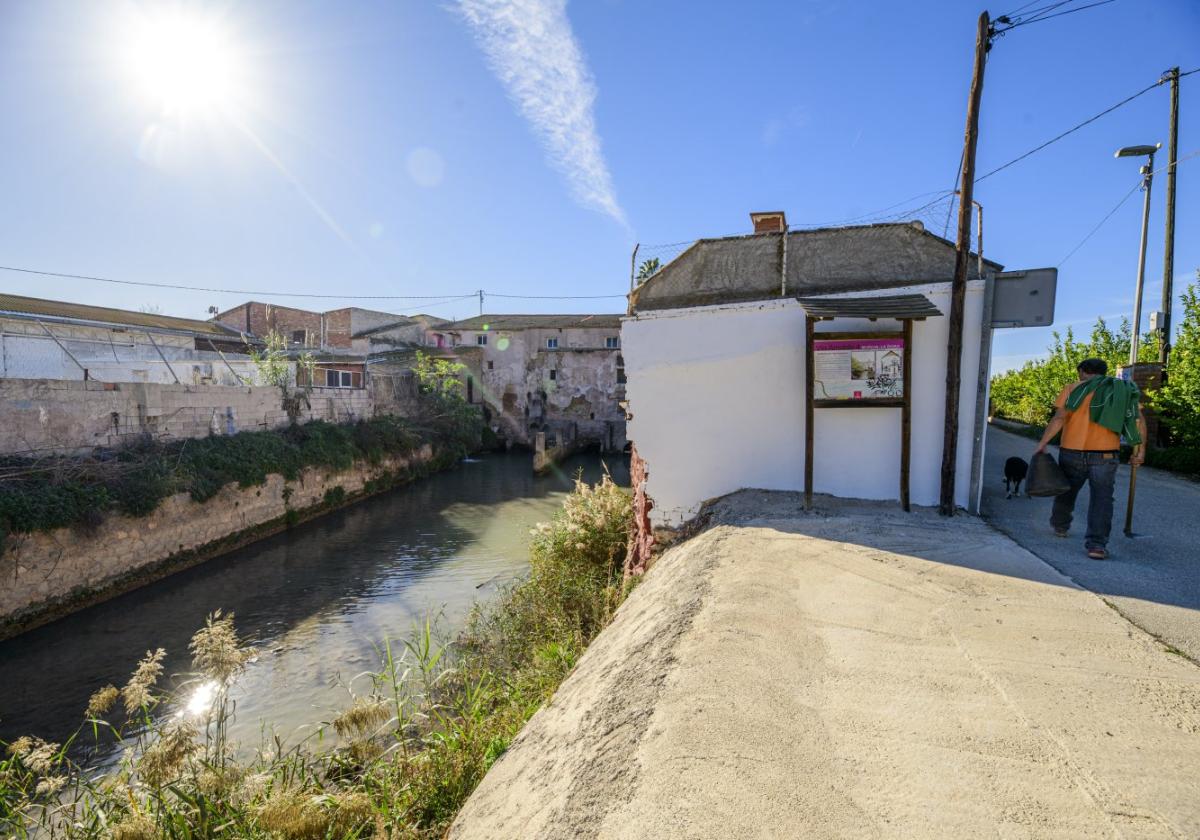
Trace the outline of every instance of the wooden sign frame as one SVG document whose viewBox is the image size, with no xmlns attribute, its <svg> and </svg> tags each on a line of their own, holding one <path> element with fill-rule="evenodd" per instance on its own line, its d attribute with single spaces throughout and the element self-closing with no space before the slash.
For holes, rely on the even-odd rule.
<svg viewBox="0 0 1200 840">
<path fill-rule="evenodd" d="M 901 408 L 900 501 L 903 511 L 910 511 L 909 479 L 910 475 L 912 398 L 912 319 L 902 319 L 902 332 L 815 333 L 815 323 L 820 319 L 809 316 L 806 320 L 805 478 L 805 509 L 812 510 L 815 409 L 823 408 Z M 904 345 L 903 372 L 903 395 L 898 399 L 815 399 L 815 355 L 814 342 L 819 334 L 821 340 L 878 339 L 901 339 Z"/>
</svg>

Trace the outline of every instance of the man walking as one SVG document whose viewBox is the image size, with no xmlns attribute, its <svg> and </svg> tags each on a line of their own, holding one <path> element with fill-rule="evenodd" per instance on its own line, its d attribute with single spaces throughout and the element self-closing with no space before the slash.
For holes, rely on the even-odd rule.
<svg viewBox="0 0 1200 840">
<path fill-rule="evenodd" d="M 1114 500 L 1114 488 L 1122 435 L 1134 447 L 1130 462 L 1134 467 L 1144 462 L 1145 420 L 1139 406 L 1140 393 L 1133 383 L 1107 376 L 1107 362 L 1089 357 L 1076 366 L 1080 381 L 1067 385 L 1056 399 L 1057 412 L 1046 428 L 1035 454 L 1044 452 L 1050 440 L 1061 431 L 1059 463 L 1070 484 L 1068 492 L 1055 497 L 1050 522 L 1057 537 L 1068 537 L 1077 495 L 1085 483 L 1090 487 L 1085 546 L 1088 557 L 1098 560 L 1107 559 L 1107 544 L 1111 529 Z"/>
</svg>

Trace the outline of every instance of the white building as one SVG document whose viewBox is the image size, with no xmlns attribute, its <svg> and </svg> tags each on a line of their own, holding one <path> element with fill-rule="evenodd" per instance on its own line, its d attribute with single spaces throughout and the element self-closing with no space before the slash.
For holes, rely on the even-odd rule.
<svg viewBox="0 0 1200 840">
<path fill-rule="evenodd" d="M 911 344 L 882 341 L 873 367 L 857 353 L 814 351 L 814 381 L 826 407 L 812 407 L 813 491 L 844 497 L 884 500 L 901 498 L 902 414 L 894 374 L 909 355 L 911 420 L 909 489 L 911 504 L 938 505 L 944 429 L 947 346 L 955 245 L 926 231 L 919 222 L 787 232 L 783 214 L 754 214 L 755 235 L 698 241 L 631 292 L 629 314 L 622 323 L 630 438 L 648 473 L 644 489 L 652 501 L 651 523 L 675 527 L 695 515 L 705 501 L 747 487 L 796 491 L 806 489 L 807 333 L 811 322 L 816 346 L 860 346 L 853 334 L 904 332 L 904 322 L 887 314 L 910 317 Z M 972 257 L 966 294 L 954 497 L 958 506 L 976 508 L 992 316 L 984 308 L 999 265 Z M 822 393 L 826 379 L 833 380 L 844 356 L 844 381 Z M 836 341 L 821 341 L 832 333 L 844 336 Z"/>
</svg>

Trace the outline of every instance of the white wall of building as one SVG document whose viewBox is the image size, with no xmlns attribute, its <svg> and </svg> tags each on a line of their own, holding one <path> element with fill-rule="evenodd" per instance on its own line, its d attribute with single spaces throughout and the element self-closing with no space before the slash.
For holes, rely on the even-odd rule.
<svg viewBox="0 0 1200 840">
<path fill-rule="evenodd" d="M 805 313 L 796 300 L 653 311 L 625 319 L 622 328 L 630 419 L 629 434 L 649 467 L 648 493 L 656 503 L 651 516 L 655 524 L 677 525 L 695 515 L 703 501 L 744 488 L 803 490 L 804 474 Z M 849 498 L 899 499 L 900 409 L 840 408 L 815 410 L 814 490 Z M 948 317 L 914 322 L 912 395 L 913 407 L 910 491 L 914 505 L 936 505 L 939 496 L 945 386 L 945 357 Z M 966 302 L 956 487 L 956 503 L 967 506 L 984 286 L 980 280 L 969 285 Z M 817 332 L 899 331 L 899 322 L 819 321 Z M 932 285 L 849 295 L 854 297 L 922 292 L 943 312 L 949 313 L 949 285 Z"/>
</svg>

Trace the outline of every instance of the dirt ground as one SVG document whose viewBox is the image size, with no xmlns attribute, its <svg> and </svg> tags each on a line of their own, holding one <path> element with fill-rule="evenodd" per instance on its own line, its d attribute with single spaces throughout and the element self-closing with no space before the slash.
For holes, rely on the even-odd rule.
<svg viewBox="0 0 1200 840">
<path fill-rule="evenodd" d="M 548 705 L 533 718 L 469 801 L 448 836 L 455 838 L 961 838 L 1200 837 L 1200 669 L 1125 620 L 1105 603 L 976 518 L 942 519 L 930 510 L 904 514 L 891 505 L 820 500 L 817 512 L 803 514 L 796 494 L 743 491 L 715 504 L 711 528 L 664 554 Z"/>
</svg>

